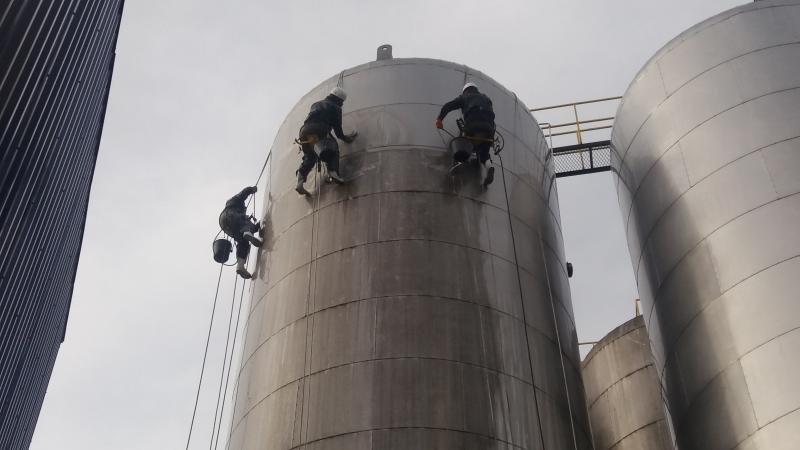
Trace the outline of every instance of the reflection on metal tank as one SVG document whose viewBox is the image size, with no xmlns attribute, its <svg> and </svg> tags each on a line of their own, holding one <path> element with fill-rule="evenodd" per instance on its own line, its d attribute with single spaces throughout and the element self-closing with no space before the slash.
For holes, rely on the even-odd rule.
<svg viewBox="0 0 800 450">
<path fill-rule="evenodd" d="M 270 233 L 258 257 L 229 449 L 514 449 L 591 449 L 579 370 L 579 358 L 561 235 L 553 169 L 541 130 L 516 96 L 481 73 L 463 66 L 436 60 L 387 58 L 345 71 L 325 81 L 301 99 L 283 123 L 273 145 L 265 209 Z M 476 167 L 453 179 L 446 174 L 451 161 L 447 136 L 432 126 L 441 105 L 459 94 L 466 80 L 474 81 L 492 98 L 505 145 L 494 184 L 482 191 Z M 360 137 L 352 144 L 341 144 L 343 187 L 321 183 L 313 173 L 306 185 L 315 195 L 307 200 L 294 193 L 295 172 L 300 160 L 294 140 L 312 102 L 321 99 L 338 83 L 349 93 L 344 108 L 344 131 L 357 130 Z M 453 132 L 458 114 L 450 114 L 444 125 Z"/>
<path fill-rule="evenodd" d="M 619 199 L 655 359 L 664 386 L 678 443 L 682 449 L 797 449 L 800 438 L 800 301 L 800 88 L 800 1 L 761 1 L 727 11 L 688 30 L 660 50 L 639 73 L 621 103 L 612 136 Z"/>
<path fill-rule="evenodd" d="M 593 435 L 596 450 L 670 450 L 674 448 L 665 414 L 657 373 L 654 366 L 648 336 L 642 316 L 638 316 L 613 330 L 594 346 L 582 363 L 582 372 Z"/>
</svg>

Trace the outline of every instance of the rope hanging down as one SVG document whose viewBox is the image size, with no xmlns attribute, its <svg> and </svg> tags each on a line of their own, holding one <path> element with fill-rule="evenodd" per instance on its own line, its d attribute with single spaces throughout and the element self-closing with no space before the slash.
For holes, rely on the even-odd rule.
<svg viewBox="0 0 800 450">
<path fill-rule="evenodd" d="M 196 415 L 205 367 L 207 358 L 210 340 L 218 297 L 221 280 L 223 266 L 221 263 L 211 314 L 211 318 L 208 329 L 207 341 L 206 341 L 204 354 L 201 367 L 200 378 L 198 384 L 196 396 L 189 430 L 186 445 L 186 449 L 188 450 Z"/>
<path fill-rule="evenodd" d="M 205 371 L 216 309 L 221 281 L 222 271 L 226 264 L 220 264 L 220 268 L 218 278 L 207 335 L 201 369 L 197 387 L 195 400 L 186 443 L 186 450 L 188 450 L 190 443 L 195 422 L 201 389 Z M 231 316 L 228 327 L 228 339 L 226 339 L 226 347 L 225 354 L 223 358 L 223 375 L 225 368 L 225 362 L 228 358 L 227 348 L 230 337 L 230 329 L 232 321 L 232 315 L 235 302 L 235 296 L 238 276 L 234 285 L 234 291 L 231 309 Z M 262 166 L 257 179 L 254 185 L 259 183 L 271 158 L 271 150 L 267 156 Z M 217 411 L 215 410 L 214 426 L 212 424 L 212 434 L 210 445 L 213 444 L 217 420 Z M 216 240 L 222 232 L 221 228 L 212 240 Z M 253 198 L 249 198 L 246 206 L 249 206 Z M 236 327 L 238 332 L 239 319 L 237 315 L 237 323 Z M 218 393 L 217 408 L 219 410 L 219 395 Z M 220 383 L 220 388 L 222 387 L 223 381 L 221 376 Z M 242 299 L 244 292 L 244 282 L 242 288 Z M 239 313 L 241 312 L 241 298 L 240 300 Z M 228 384 L 226 380 L 225 385 L 226 393 Z M 234 346 L 236 340 L 234 334 Z M 233 353 L 233 349 L 231 349 L 231 357 Z M 255 203 L 253 207 L 255 211 Z"/>
<path fill-rule="evenodd" d="M 233 316 L 235 304 L 236 291 L 239 278 L 238 274 L 234 274 L 235 280 L 232 299 L 231 300 L 231 305 L 224 352 L 222 368 L 218 390 L 217 402 L 216 402 L 214 418 L 212 426 L 212 434 L 209 443 L 209 450 L 212 448 L 214 440 L 219 410 L 220 402 L 222 394 L 222 389 L 228 355 L 228 351 L 230 342 L 230 336 L 233 320 Z M 242 284 L 242 289 L 244 292 L 244 281 Z"/>
<path fill-rule="evenodd" d="M 219 416 L 219 420 L 216 431 L 216 438 L 214 444 L 214 449 L 217 449 L 224 413 L 228 389 L 231 370 L 233 361 L 234 351 L 237 339 L 239 325 L 245 289 L 245 283 L 243 283 L 242 290 L 240 296 L 239 304 L 236 321 L 234 328 L 233 343 L 232 341 L 230 355 L 228 359 L 228 365 L 227 372 L 225 379 L 224 389 L 222 390 L 223 396 Z M 230 432 L 229 434 L 229 440 L 230 438 Z"/>
</svg>

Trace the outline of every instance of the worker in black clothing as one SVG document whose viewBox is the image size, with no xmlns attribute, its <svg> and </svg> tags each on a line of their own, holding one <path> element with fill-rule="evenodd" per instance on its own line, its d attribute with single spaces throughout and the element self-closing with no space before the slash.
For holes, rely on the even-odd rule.
<svg viewBox="0 0 800 450">
<path fill-rule="evenodd" d="M 351 143 L 357 135 L 356 131 L 346 136 L 342 129 L 342 106 L 347 96 L 346 92 L 341 88 L 336 86 L 327 97 L 311 106 L 310 111 L 300 131 L 298 141 L 301 145 L 303 154 L 302 162 L 297 172 L 297 180 L 296 191 L 303 195 L 310 195 L 304 186 L 307 177 L 319 159 L 326 164 L 328 176 L 328 181 L 340 184 L 344 182 L 339 173 L 339 149 L 335 138 L 331 135 L 331 131 L 340 139 L 346 143 Z"/>
<path fill-rule="evenodd" d="M 475 83 L 469 82 L 464 85 L 461 94 L 453 100 L 444 104 L 434 125 L 439 129 L 443 129 L 443 120 L 449 112 L 461 108 L 464 124 L 463 134 L 468 138 L 472 138 L 473 148 L 477 155 L 479 162 L 485 166 L 490 159 L 490 151 L 495 133 L 494 113 L 491 99 L 479 91 Z M 467 162 L 470 156 L 468 152 L 459 152 L 454 153 L 454 163 L 450 170 L 452 173 Z M 494 180 L 494 167 L 490 166 L 482 185 L 487 186 Z"/>
<path fill-rule="evenodd" d="M 250 195 L 254 194 L 257 190 L 257 186 L 251 186 L 245 188 L 226 202 L 225 207 L 219 217 L 219 224 L 222 230 L 235 241 L 236 246 L 237 266 L 236 271 L 243 279 L 249 279 L 253 276 L 247 271 L 245 265 L 250 249 L 250 243 L 256 247 L 261 247 L 264 241 L 257 234 L 260 227 L 258 222 L 254 222 L 252 217 L 247 215 L 245 201 Z"/>
</svg>

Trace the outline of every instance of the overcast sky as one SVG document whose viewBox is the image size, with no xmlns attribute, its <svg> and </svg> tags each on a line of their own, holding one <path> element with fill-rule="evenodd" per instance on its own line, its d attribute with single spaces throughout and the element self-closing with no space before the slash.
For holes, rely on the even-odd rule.
<svg viewBox="0 0 800 450">
<path fill-rule="evenodd" d="M 318 82 L 349 67 L 373 60 L 378 44 L 392 43 L 395 57 L 425 57 L 449 60 L 479 69 L 513 91 L 532 107 L 622 94 L 638 70 L 655 51 L 685 28 L 742 2 L 724 0 L 442 1 L 292 1 L 130 0 L 125 4 L 112 88 L 92 193 L 85 237 L 65 341 L 62 345 L 31 447 L 37 450 L 181 449 L 185 444 L 218 270 L 210 255 L 210 243 L 218 229 L 217 216 L 226 198 L 256 179 L 275 132 L 294 103 Z M 636 290 L 610 173 L 559 180 L 560 200 L 568 259 L 575 265 L 572 292 L 580 340 L 595 340 L 633 315 Z M 192 447 L 207 449 L 226 330 L 217 327 Z M 224 273 L 219 326 L 226 326 L 234 273 L 230 270 Z"/>
</svg>

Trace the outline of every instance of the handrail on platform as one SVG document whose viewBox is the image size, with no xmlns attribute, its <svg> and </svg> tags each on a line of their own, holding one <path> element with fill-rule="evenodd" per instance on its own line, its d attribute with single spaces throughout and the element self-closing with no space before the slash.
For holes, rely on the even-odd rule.
<svg viewBox="0 0 800 450">
<path fill-rule="evenodd" d="M 578 110 L 578 106 L 583 105 L 621 100 L 622 96 L 616 96 L 584 101 L 568 103 L 544 107 L 529 109 L 529 113 L 566 108 L 572 108 L 575 119 L 575 122 L 570 122 L 558 124 L 553 124 L 546 122 L 541 123 L 542 128 L 547 130 L 545 135 L 549 137 L 576 134 L 577 144 L 583 144 L 583 139 L 582 133 L 598 130 L 611 128 L 613 123 L 587 128 L 581 128 L 582 124 L 609 122 L 613 122 L 615 116 L 596 118 L 592 118 L 585 120 L 580 119 Z M 569 127 L 574 127 L 574 130 L 553 132 L 554 129 Z"/>
</svg>

